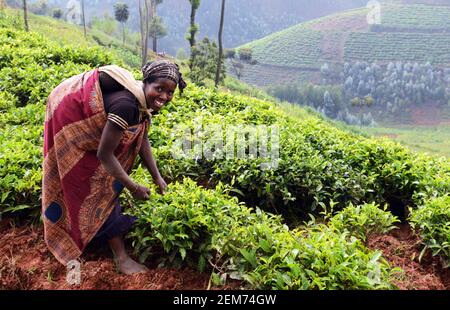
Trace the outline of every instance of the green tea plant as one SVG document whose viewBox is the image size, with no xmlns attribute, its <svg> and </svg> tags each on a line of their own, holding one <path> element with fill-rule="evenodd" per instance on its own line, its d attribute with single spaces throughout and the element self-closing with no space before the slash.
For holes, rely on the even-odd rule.
<svg viewBox="0 0 450 310">
<path fill-rule="evenodd" d="M 227 229 L 227 224 L 231 220 L 230 215 L 240 218 L 244 215 L 240 212 L 242 208 L 235 198 L 231 198 L 225 195 L 226 188 L 220 185 L 213 191 L 207 191 L 198 187 L 194 181 L 186 178 L 181 182 L 170 185 L 165 195 L 159 195 L 153 185 L 149 202 L 137 203 L 129 199 L 128 203 L 135 206 L 129 209 L 129 213 L 138 217 L 130 236 L 133 240 L 133 246 L 136 252 L 140 254 L 141 261 L 145 261 L 149 255 L 158 251 L 162 251 L 167 255 L 163 257 L 163 263 L 178 264 L 185 262 L 192 266 L 198 266 L 198 270 L 205 271 L 207 261 L 211 259 L 212 243 L 212 237 L 219 229 Z M 134 173 L 133 177 L 144 184 L 150 184 L 149 176 L 139 167 Z"/>
<path fill-rule="evenodd" d="M 330 227 L 338 232 L 348 232 L 352 235 L 365 242 L 370 234 L 383 234 L 388 232 L 395 228 L 395 224 L 400 221 L 394 216 L 390 212 L 386 211 L 386 205 L 383 209 L 374 203 L 357 206 L 350 204 L 350 205 L 332 217 L 328 225 Z"/>
<path fill-rule="evenodd" d="M 264 102 L 240 96 L 217 94 L 205 89 L 197 89 L 190 87 L 182 98 L 178 98 L 162 113 L 154 119 L 150 135 L 153 145 L 157 148 L 155 152 L 164 175 L 173 180 L 183 176 L 188 176 L 207 181 L 213 185 L 220 181 L 231 185 L 243 195 L 238 196 L 252 205 L 283 214 L 293 213 L 298 215 L 307 214 L 323 204 L 328 205 L 332 200 L 338 203 L 336 212 L 351 202 L 355 205 L 374 202 L 381 204 L 388 203 L 402 208 L 417 205 L 422 197 L 433 195 L 441 195 L 448 191 L 450 174 L 448 160 L 438 159 L 416 154 L 396 143 L 385 140 L 366 139 L 352 134 L 334 130 L 332 126 L 323 121 L 313 118 L 300 121 L 289 117 Z M 211 124 L 278 125 L 280 129 L 280 158 L 276 169 L 265 171 L 260 170 L 261 159 L 240 158 L 236 159 L 223 158 L 208 160 L 201 158 L 189 158 L 173 159 L 171 151 L 174 142 L 179 136 L 169 133 L 179 124 L 183 124 L 192 129 L 196 126 L 193 121 L 201 117 L 204 126 Z M 208 136 L 194 138 L 201 142 Z M 430 169 L 436 173 L 429 174 Z"/>
<path fill-rule="evenodd" d="M 318 225 L 303 231 L 292 231 L 270 228 L 269 224 L 261 221 L 248 226 L 242 226 L 232 231 L 227 240 L 233 240 L 222 252 L 227 252 L 230 258 L 223 263 L 234 271 L 229 273 L 231 277 L 244 279 L 254 287 L 260 289 L 386 289 L 395 287 L 389 281 L 399 269 L 390 270 L 385 260 L 381 257 L 381 253 L 368 251 L 361 242 L 354 237 L 350 237 L 347 233 L 339 234 L 324 225 Z"/>
<path fill-rule="evenodd" d="M 42 174 L 41 166 L 42 162 L 43 132 L 46 100 L 52 89 L 65 79 L 99 65 L 111 63 L 115 58 L 97 48 L 77 48 L 70 46 L 61 46 L 36 33 L 27 33 L 6 27 L 0 27 L 0 42 L 2 46 L 0 53 L 0 125 L 1 129 L 0 146 L 0 213 L 14 212 L 25 209 L 39 210 L 40 206 L 39 200 Z"/>
<path fill-rule="evenodd" d="M 132 205 L 128 212 L 138 218 L 129 236 L 142 261 L 152 256 L 161 256 L 164 263 L 180 265 L 184 262 L 199 269 L 212 271 L 212 282 L 220 285 L 220 279 L 230 278 L 244 280 L 253 288 L 264 289 L 368 289 L 394 288 L 390 283 L 392 272 L 380 253 L 367 250 L 361 242 L 345 233 L 338 233 L 323 225 L 318 225 L 308 231 L 290 230 L 282 223 L 281 218 L 264 212 L 258 209 L 254 211 L 227 195 L 230 189 L 220 184 L 213 191 L 200 188 L 192 180 L 185 178 L 182 182 L 170 184 L 164 197 L 155 191 L 147 202 L 127 202 Z M 140 167 L 135 173 L 134 177 L 142 182 L 150 182 Z"/>
<path fill-rule="evenodd" d="M 416 209 L 412 209 L 410 218 L 411 224 L 414 229 L 418 230 L 425 246 L 421 253 L 420 258 L 422 257 L 426 250 L 431 250 L 432 256 L 440 255 L 444 260 L 444 265 L 449 268 L 450 264 L 450 196 L 444 196 L 427 202 L 422 206 Z"/>
</svg>

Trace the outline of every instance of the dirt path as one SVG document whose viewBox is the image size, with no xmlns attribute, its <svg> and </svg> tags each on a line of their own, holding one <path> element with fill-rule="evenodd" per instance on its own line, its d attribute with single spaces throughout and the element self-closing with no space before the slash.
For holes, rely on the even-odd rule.
<svg viewBox="0 0 450 310">
<path fill-rule="evenodd" d="M 81 259 L 81 285 L 77 286 L 69 285 L 66 280 L 67 273 L 66 268 L 56 261 L 47 248 L 43 240 L 43 233 L 42 228 L 20 227 L 18 228 L 8 228 L 0 233 L 0 289 L 62 289 L 107 290 L 111 289 L 118 290 L 128 290 L 132 289 L 145 290 L 202 290 L 207 288 L 209 280 L 209 274 L 203 274 L 188 268 L 181 270 L 152 268 L 148 273 L 131 276 L 122 275 L 116 272 L 111 256 L 107 250 L 84 254 Z M 220 289 L 238 288 L 235 282 L 234 287 L 228 286 Z"/>
<path fill-rule="evenodd" d="M 439 259 L 435 257 L 433 258 L 430 253 L 425 254 L 420 263 L 418 259 L 422 248 L 420 239 L 411 229 L 408 224 L 404 224 L 397 229 L 386 235 L 376 235 L 369 237 L 368 244 L 369 248 L 374 249 L 381 250 L 384 256 L 393 267 L 401 267 L 405 272 L 395 284 L 401 289 L 406 290 L 450 290 L 450 272 L 449 268 L 443 269 Z"/>
<path fill-rule="evenodd" d="M 58 263 L 48 250 L 43 240 L 42 228 L 22 227 L 8 227 L 8 225 L 0 225 L 0 289 L 30 289 L 37 290 L 48 289 L 119 290 L 203 290 L 207 288 L 209 280 L 209 274 L 203 273 L 187 268 L 181 270 L 171 269 L 160 269 L 150 266 L 150 271 L 144 274 L 129 276 L 122 275 L 116 272 L 109 250 L 90 252 L 83 255 L 81 259 L 81 285 L 77 286 L 69 285 L 66 280 L 67 272 L 65 267 Z M 400 267 L 406 272 L 396 283 L 401 289 L 408 290 L 420 289 L 425 290 L 439 290 L 450 289 L 450 270 L 443 270 L 437 258 L 426 255 L 421 263 L 417 262 L 421 250 L 420 239 L 412 233 L 410 227 L 405 225 L 387 235 L 371 236 L 368 241 L 369 248 L 381 250 L 384 256 L 393 267 Z M 239 289 L 241 284 L 236 282 L 218 289 Z"/>
</svg>

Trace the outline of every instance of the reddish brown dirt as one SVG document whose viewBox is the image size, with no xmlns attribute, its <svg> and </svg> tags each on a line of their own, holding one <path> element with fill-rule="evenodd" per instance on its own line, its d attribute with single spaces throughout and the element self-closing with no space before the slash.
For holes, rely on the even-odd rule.
<svg viewBox="0 0 450 310">
<path fill-rule="evenodd" d="M 430 103 L 425 105 L 419 106 L 411 106 L 411 120 L 413 125 L 426 126 L 430 126 L 439 125 L 441 122 L 441 108 L 433 104 Z"/>
<path fill-rule="evenodd" d="M 380 134 L 376 134 L 376 136 L 389 138 L 390 139 L 396 139 L 400 136 L 398 134 L 388 133 L 378 133 Z"/>
<path fill-rule="evenodd" d="M 339 31 L 352 32 L 361 31 L 359 32 L 364 32 L 369 30 L 369 26 L 367 22 L 366 15 L 364 14 L 357 14 L 359 15 L 354 15 L 340 16 L 336 18 L 324 18 L 322 21 L 318 21 L 312 24 L 311 27 L 312 29 L 320 31 L 331 31 L 335 32 Z"/>
<path fill-rule="evenodd" d="M 375 235 L 368 238 L 368 244 L 369 248 L 382 251 L 383 255 L 393 267 L 399 267 L 404 270 L 404 274 L 400 275 L 398 279 L 395 283 L 400 289 L 407 290 L 446 290 L 450 289 L 450 268 L 444 269 L 438 257 L 432 257 L 430 253 L 426 253 L 419 263 L 419 256 L 422 249 L 421 241 L 417 234 L 413 232 L 408 224 L 403 224 L 397 229 L 386 235 Z"/>
<path fill-rule="evenodd" d="M 179 270 L 149 267 L 149 272 L 142 274 L 130 276 L 122 275 L 116 272 L 112 259 L 108 251 L 90 251 L 81 257 L 81 285 L 77 286 L 69 285 L 66 280 L 67 271 L 49 252 L 43 240 L 42 227 L 11 227 L 2 221 L 0 225 L 0 289 L 32 289 L 36 290 L 49 289 L 65 290 L 70 289 L 95 290 L 147 290 L 203 290 L 207 288 L 210 275 L 187 268 Z M 428 252 L 420 263 L 418 259 L 421 249 L 420 238 L 412 232 L 408 224 L 403 226 L 387 235 L 375 235 L 368 238 L 368 248 L 381 250 L 385 258 L 390 262 L 391 266 L 402 268 L 405 272 L 395 283 L 400 289 L 411 290 L 439 290 L 450 289 L 450 270 L 444 270 L 438 258 L 433 258 Z M 240 282 L 235 282 L 218 289 L 240 289 Z"/>
<path fill-rule="evenodd" d="M 207 288 L 209 280 L 209 274 L 195 271 L 187 268 L 179 270 L 173 269 L 153 268 L 149 266 L 150 270 L 146 273 L 129 276 L 119 274 L 116 270 L 111 256 L 107 250 L 85 253 L 81 258 L 81 285 L 77 286 L 69 285 L 66 280 L 67 270 L 51 254 L 48 250 L 43 239 L 42 227 L 9 227 L 3 222 L 3 229 L 0 229 L 0 289 L 31 289 L 35 290 L 50 289 L 62 290 L 69 289 L 94 290 L 131 290 L 135 289 L 142 290 L 202 290 Z M 232 283 L 224 287 L 219 289 L 239 289 L 239 283 Z"/>
</svg>

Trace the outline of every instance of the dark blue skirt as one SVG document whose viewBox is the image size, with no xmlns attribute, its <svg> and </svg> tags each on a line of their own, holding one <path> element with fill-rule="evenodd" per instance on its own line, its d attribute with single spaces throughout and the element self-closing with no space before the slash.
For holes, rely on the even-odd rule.
<svg viewBox="0 0 450 310">
<path fill-rule="evenodd" d="M 136 220 L 136 217 L 131 216 L 122 214 L 122 208 L 117 200 L 115 204 L 114 208 L 109 217 L 106 221 L 102 226 L 91 242 L 97 245 L 102 245 L 107 243 L 111 239 L 118 236 L 122 236 L 126 234 L 130 229 L 133 224 Z"/>
</svg>

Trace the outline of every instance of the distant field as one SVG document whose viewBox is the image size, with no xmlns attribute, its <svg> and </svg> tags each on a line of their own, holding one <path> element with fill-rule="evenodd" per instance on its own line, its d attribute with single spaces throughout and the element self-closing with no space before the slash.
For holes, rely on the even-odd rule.
<svg viewBox="0 0 450 310">
<path fill-rule="evenodd" d="M 383 136 L 399 142 L 407 146 L 416 151 L 445 156 L 450 158 L 450 125 L 446 125 L 427 127 L 423 126 L 417 127 L 407 125 L 409 126 L 401 126 L 388 128 L 381 127 L 356 129 L 362 131 L 362 132 L 372 136 L 379 137 Z"/>
<path fill-rule="evenodd" d="M 437 6 L 417 5 L 399 6 L 395 5 L 384 11 L 382 11 L 382 26 L 387 27 L 395 27 L 399 29 L 405 28 L 408 29 L 425 29 L 429 30 L 438 29 L 445 29 L 450 30 L 450 6 Z"/>
<path fill-rule="evenodd" d="M 320 47 L 321 37 L 322 39 L 321 33 L 310 28 L 304 25 L 298 25 L 283 31 L 253 42 L 245 46 L 253 49 L 253 54 L 255 59 L 262 63 L 267 64 L 279 65 L 295 67 L 317 67 L 317 60 L 320 56 L 321 52 Z"/>
<path fill-rule="evenodd" d="M 444 34 L 406 33 L 360 33 L 356 32 L 351 34 L 345 44 L 344 61 L 351 61 L 360 60 L 368 62 L 378 61 L 383 63 L 395 60 L 408 61 L 423 63 L 428 61 L 433 64 L 438 65 L 445 65 L 450 63 L 450 34 Z"/>
<path fill-rule="evenodd" d="M 352 126 L 339 122 L 325 119 L 311 108 L 283 102 L 277 104 L 280 109 L 291 116 L 305 121 L 314 117 L 319 117 L 330 122 L 334 126 L 340 129 L 368 137 L 374 137 L 391 139 L 415 151 L 450 158 L 450 121 L 443 122 L 437 125 L 424 126 L 414 125 L 395 125 L 394 123 L 382 124 L 377 127 L 366 127 Z M 449 109 L 442 111 L 446 119 L 450 120 L 450 107 Z"/>
<path fill-rule="evenodd" d="M 295 70 L 294 77 L 308 76 L 311 69 L 319 69 L 325 63 L 342 63 L 346 61 L 357 61 L 378 62 L 382 63 L 400 61 L 404 62 L 409 61 L 421 63 L 430 62 L 435 65 L 442 67 L 450 67 L 450 6 L 443 6 L 416 4 L 382 5 L 380 25 L 368 25 L 366 16 L 370 11 L 366 8 L 356 9 L 320 18 L 294 26 L 243 46 L 253 48 L 255 58 L 260 66 L 252 69 L 244 77 L 244 81 L 256 85 L 261 85 L 261 76 L 269 78 L 268 83 L 279 81 L 280 69 L 272 65 L 287 67 L 283 71 Z"/>
</svg>

